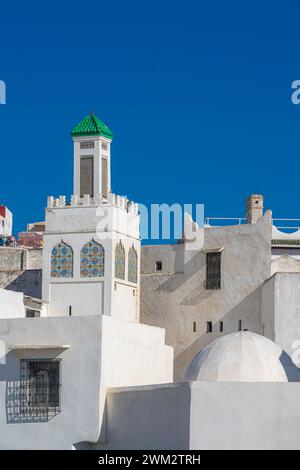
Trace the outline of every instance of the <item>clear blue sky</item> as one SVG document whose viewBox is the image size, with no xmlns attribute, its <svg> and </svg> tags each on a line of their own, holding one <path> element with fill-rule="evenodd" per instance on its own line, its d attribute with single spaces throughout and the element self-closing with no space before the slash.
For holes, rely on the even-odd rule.
<svg viewBox="0 0 300 470">
<path fill-rule="evenodd" d="M 7 83 L 7 105 L 0 105 L 0 145 L 1 167 L 0 202 L 7 204 L 14 214 L 14 232 L 25 229 L 26 223 L 43 219 L 47 195 L 72 194 L 72 142 L 69 134 L 72 127 L 92 110 L 115 132 L 112 150 L 112 191 L 142 203 L 205 203 L 205 216 L 244 216 L 244 200 L 251 191 L 265 194 L 265 207 L 272 207 L 274 217 L 300 217 L 299 193 L 300 125 L 300 106 L 291 104 L 291 82 L 300 78 L 300 2 L 258 1 L 245 2 L 217 1 L 127 1 L 29 2 L 2 2 L 0 13 L 0 79 Z"/>
</svg>

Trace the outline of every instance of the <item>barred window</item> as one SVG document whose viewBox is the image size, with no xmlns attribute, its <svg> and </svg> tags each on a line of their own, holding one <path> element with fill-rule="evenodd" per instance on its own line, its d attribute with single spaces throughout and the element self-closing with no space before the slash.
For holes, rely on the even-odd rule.
<svg viewBox="0 0 300 470">
<path fill-rule="evenodd" d="M 134 247 L 133 245 L 129 250 L 128 255 L 128 281 L 133 283 L 137 283 L 137 252 Z"/>
<path fill-rule="evenodd" d="M 50 411 L 60 411 L 60 365 L 61 359 L 21 359 L 20 364 L 21 371 L 22 407 L 22 411 L 32 411 L 40 409 Z"/>
<path fill-rule="evenodd" d="M 115 252 L 115 277 L 121 279 L 125 279 L 125 250 L 123 246 L 121 241 L 116 245 Z"/>
<path fill-rule="evenodd" d="M 210 252 L 212 253 L 207 253 L 207 258 L 206 283 L 205 285 L 206 289 L 220 289 L 221 287 L 221 253 L 219 252 Z"/>
<path fill-rule="evenodd" d="M 82 141 L 84 142 L 80 142 L 80 149 L 83 149 L 94 148 L 94 141 Z"/>
<path fill-rule="evenodd" d="M 80 273 L 81 277 L 104 277 L 104 266 L 105 254 L 103 246 L 92 239 L 91 241 L 84 245 L 81 250 L 80 261 Z"/>
<path fill-rule="evenodd" d="M 73 251 L 71 247 L 62 241 L 62 242 L 58 244 L 52 249 L 51 256 L 51 277 L 66 277 L 68 278 L 73 276 Z"/>
</svg>

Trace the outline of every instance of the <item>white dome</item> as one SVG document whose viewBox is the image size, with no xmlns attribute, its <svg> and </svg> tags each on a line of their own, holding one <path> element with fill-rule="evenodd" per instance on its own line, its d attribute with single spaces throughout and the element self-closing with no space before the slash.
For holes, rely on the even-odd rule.
<svg viewBox="0 0 300 470">
<path fill-rule="evenodd" d="M 300 381 L 300 372 L 291 359 L 279 346 L 272 341 L 264 337 L 248 331 L 244 331 L 226 335 L 217 339 L 211 343 L 195 356 L 188 368 L 186 373 L 185 380 L 190 381 L 210 381 L 225 382 L 229 381 L 238 382 L 279 382 Z"/>
</svg>

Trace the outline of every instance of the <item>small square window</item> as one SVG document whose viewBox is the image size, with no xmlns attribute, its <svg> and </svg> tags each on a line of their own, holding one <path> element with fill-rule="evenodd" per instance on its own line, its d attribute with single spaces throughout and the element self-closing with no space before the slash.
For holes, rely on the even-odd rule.
<svg viewBox="0 0 300 470">
<path fill-rule="evenodd" d="M 209 321 L 207 323 L 207 333 L 211 333 L 212 331 L 212 323 L 213 322 Z"/>
<path fill-rule="evenodd" d="M 94 141 L 82 141 L 84 142 L 80 142 L 80 149 L 85 149 L 94 148 Z"/>
<path fill-rule="evenodd" d="M 160 261 L 156 261 L 155 266 L 156 271 L 161 271 L 162 269 L 162 262 Z"/>
</svg>

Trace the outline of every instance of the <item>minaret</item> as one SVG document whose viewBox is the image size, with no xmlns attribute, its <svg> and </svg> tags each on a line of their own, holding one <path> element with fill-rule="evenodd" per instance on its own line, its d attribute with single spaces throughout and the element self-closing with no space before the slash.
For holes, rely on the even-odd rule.
<svg viewBox="0 0 300 470">
<path fill-rule="evenodd" d="M 73 194 L 81 197 L 85 195 L 96 196 L 100 195 L 106 198 L 111 189 L 110 176 L 110 147 L 113 135 L 109 128 L 99 119 L 92 113 L 81 121 L 73 130 L 71 134 L 74 142 L 74 189 Z"/>
<path fill-rule="evenodd" d="M 95 116 L 91 114 L 78 124 L 71 133 L 74 143 L 74 192 L 69 199 L 62 195 L 57 198 L 49 196 L 46 211 L 46 227 L 43 239 L 43 298 L 47 304 L 47 316 L 106 315 L 129 321 L 139 321 L 140 246 L 138 205 L 124 197 L 113 194 L 110 190 L 110 146 L 112 139 L 112 134 L 108 127 Z"/>
</svg>

